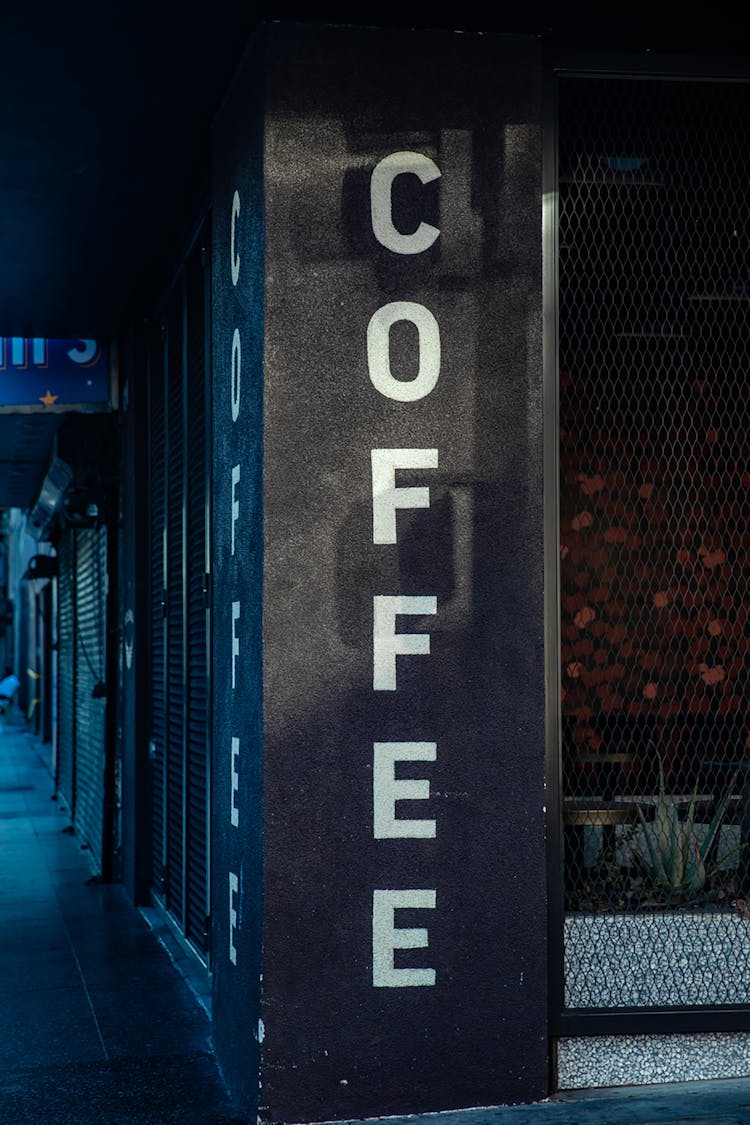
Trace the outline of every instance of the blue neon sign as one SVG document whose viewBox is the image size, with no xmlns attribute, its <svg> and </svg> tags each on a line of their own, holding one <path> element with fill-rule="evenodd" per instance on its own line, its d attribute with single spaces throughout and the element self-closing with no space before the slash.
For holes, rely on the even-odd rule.
<svg viewBox="0 0 750 1125">
<path fill-rule="evenodd" d="M 13 338 L 0 338 L 0 409 L 11 407 L 33 407 L 41 411 L 65 408 L 105 407 L 111 404 L 111 390 L 108 349 L 105 341 L 90 339 Z"/>
</svg>

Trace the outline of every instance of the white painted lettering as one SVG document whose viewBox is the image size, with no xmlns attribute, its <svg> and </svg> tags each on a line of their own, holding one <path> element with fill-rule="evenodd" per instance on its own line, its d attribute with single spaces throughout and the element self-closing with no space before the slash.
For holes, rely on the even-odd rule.
<svg viewBox="0 0 750 1125">
<path fill-rule="evenodd" d="M 230 258 L 232 285 L 236 286 L 239 278 L 240 262 L 240 256 L 236 249 L 236 221 L 240 213 L 240 199 L 239 192 L 235 190 L 232 202 L 230 232 Z"/>
<path fill-rule="evenodd" d="M 374 387 L 384 396 L 397 401 L 410 402 L 425 398 L 434 388 L 440 375 L 441 349 L 439 326 L 433 314 L 423 305 L 408 301 L 396 301 L 384 305 L 373 314 L 367 327 L 367 348 L 369 376 Z M 392 374 L 390 360 L 390 333 L 392 326 L 401 321 L 407 321 L 415 325 L 418 331 L 419 345 L 419 361 L 417 376 L 411 379 L 398 379 Z"/>
<path fill-rule="evenodd" d="M 239 738 L 233 737 L 231 738 L 230 783 L 230 798 L 231 822 L 232 826 L 239 827 L 239 810 L 236 801 L 236 797 L 239 787 L 239 779 L 238 768 L 240 748 L 240 743 Z"/>
<path fill-rule="evenodd" d="M 375 742 L 373 746 L 373 830 L 375 839 L 400 838 L 434 838 L 436 834 L 436 821 L 432 819 L 396 819 L 396 802 L 400 800 L 427 800 L 430 795 L 430 782 L 426 779 L 398 779 L 395 775 L 395 762 L 400 761 L 435 761 L 437 748 L 435 742 Z"/>
<path fill-rule="evenodd" d="M 236 498 L 236 488 L 240 481 L 240 466 L 237 465 L 232 468 L 231 507 L 231 555 L 235 555 L 235 525 L 239 516 L 239 502 Z"/>
<path fill-rule="evenodd" d="M 370 189 L 372 229 L 379 243 L 397 254 L 418 254 L 428 249 L 439 236 L 441 230 L 422 221 L 412 234 L 403 234 L 394 226 L 392 214 L 392 197 L 393 183 L 397 176 L 408 173 L 417 176 L 423 185 L 441 177 L 441 171 L 430 158 L 420 153 L 408 151 L 399 151 L 388 155 L 377 164 L 372 173 Z"/>
<path fill-rule="evenodd" d="M 374 890 L 373 897 L 373 987 L 396 987 L 433 986 L 435 982 L 435 970 L 431 968 L 396 968 L 394 964 L 394 949 L 428 948 L 429 938 L 427 928 L 395 928 L 395 909 L 434 909 L 436 905 L 436 890 Z"/>
<path fill-rule="evenodd" d="M 231 676 L 232 690 L 236 685 L 236 659 L 239 654 L 239 641 L 236 629 L 236 623 L 240 617 L 240 601 L 232 601 L 232 651 Z"/>
<path fill-rule="evenodd" d="M 239 330 L 235 329 L 233 334 L 231 364 L 231 410 L 233 422 L 236 422 L 239 416 L 241 389 L 241 344 Z"/>
<path fill-rule="evenodd" d="M 233 898 L 239 889 L 239 881 L 237 875 L 230 871 L 229 879 L 229 957 L 232 964 L 237 964 L 237 951 L 234 941 L 234 934 L 237 927 L 237 912 L 234 906 Z"/>
<path fill-rule="evenodd" d="M 393 544 L 397 542 L 396 508 L 428 508 L 430 504 L 429 487 L 396 487 L 396 469 L 438 468 L 438 449 L 373 449 L 371 453 L 372 472 L 373 520 L 373 544 Z"/>
<path fill-rule="evenodd" d="M 437 598 L 433 596 L 381 596 L 375 595 L 373 601 L 373 690 L 396 690 L 396 655 L 425 655 L 430 653 L 430 635 L 425 633 L 396 633 L 395 628 L 397 615 L 421 616 L 437 613 Z"/>
</svg>

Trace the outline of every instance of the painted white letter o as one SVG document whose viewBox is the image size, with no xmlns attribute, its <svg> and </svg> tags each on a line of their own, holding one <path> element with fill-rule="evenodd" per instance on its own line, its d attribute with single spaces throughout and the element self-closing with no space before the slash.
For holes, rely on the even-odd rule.
<svg viewBox="0 0 750 1125">
<path fill-rule="evenodd" d="M 423 398 L 431 392 L 437 383 L 440 372 L 441 351 L 439 326 L 433 314 L 424 306 L 414 302 L 398 301 L 384 305 L 373 314 L 367 329 L 367 348 L 369 375 L 374 387 L 384 396 L 398 401 L 409 402 Z M 390 363 L 390 329 L 398 321 L 409 321 L 417 327 L 419 338 L 419 364 L 417 376 L 410 380 L 399 380 L 392 375 Z"/>
<path fill-rule="evenodd" d="M 241 386 L 241 344 L 239 330 L 235 329 L 233 334 L 231 364 L 231 410 L 233 423 L 237 421 L 239 415 Z"/>
</svg>

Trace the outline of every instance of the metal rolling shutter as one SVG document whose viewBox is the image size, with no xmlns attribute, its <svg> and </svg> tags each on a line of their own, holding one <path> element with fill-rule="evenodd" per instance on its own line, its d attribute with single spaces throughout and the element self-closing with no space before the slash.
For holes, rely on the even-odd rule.
<svg viewBox="0 0 750 1125">
<path fill-rule="evenodd" d="M 209 798 L 207 620 L 205 586 L 207 562 L 206 325 L 206 306 L 202 254 L 199 246 L 188 262 L 186 274 L 186 399 L 188 403 L 186 437 L 187 468 L 186 525 L 187 535 L 187 725 L 186 729 L 187 789 L 186 812 L 186 935 L 205 953 L 208 939 L 208 860 Z"/>
<path fill-rule="evenodd" d="M 164 602 L 165 592 L 164 556 L 166 503 L 165 486 L 165 455 L 166 451 L 163 356 L 161 342 L 155 340 L 151 347 L 149 365 L 149 492 L 150 496 L 149 529 L 150 535 L 149 556 L 151 706 L 150 736 L 152 865 L 151 885 L 159 895 L 164 892 L 165 860 L 165 757 L 166 733 L 165 650 Z"/>
<path fill-rule="evenodd" d="M 75 774 L 76 778 L 75 809 L 75 824 L 80 835 L 90 847 L 93 860 L 98 870 L 102 869 L 105 783 L 106 697 L 95 692 L 97 685 L 103 686 L 106 681 L 107 532 L 106 528 L 77 530 L 75 534 L 76 670 Z"/>
<path fill-rule="evenodd" d="M 166 632 L 167 710 L 167 883 L 167 906 L 184 927 L 184 828 L 185 768 L 184 745 L 185 719 L 185 552 L 184 517 L 185 465 L 183 365 L 183 312 L 180 286 L 169 308 L 166 346 L 168 379 L 167 394 L 167 459 L 166 560 L 167 613 Z"/>
<path fill-rule="evenodd" d="M 57 680 L 58 690 L 57 713 L 57 785 L 60 793 L 72 812 L 75 800 L 75 651 L 75 558 L 74 531 L 68 531 L 61 538 L 57 548 L 59 561 L 58 584 L 58 643 Z"/>
<path fill-rule="evenodd" d="M 152 348 L 150 382 L 150 563 L 152 703 L 151 719 L 153 890 L 192 944 L 202 955 L 208 952 L 209 876 L 209 729 L 208 613 L 205 587 L 208 549 L 207 480 L 208 475 L 206 350 L 207 310 L 204 253 L 199 243 L 191 252 L 166 308 L 166 329 Z"/>
</svg>

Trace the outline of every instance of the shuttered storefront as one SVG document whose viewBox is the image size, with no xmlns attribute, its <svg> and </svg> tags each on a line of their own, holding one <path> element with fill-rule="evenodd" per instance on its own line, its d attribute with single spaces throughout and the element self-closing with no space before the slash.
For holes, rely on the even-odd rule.
<svg viewBox="0 0 750 1125">
<path fill-rule="evenodd" d="M 184 817 L 185 765 L 184 753 L 185 709 L 187 701 L 185 667 L 185 626 L 184 566 L 185 546 L 184 480 L 185 472 L 184 427 L 185 394 L 183 385 L 184 371 L 184 354 L 181 285 L 169 309 L 165 346 L 167 378 L 167 430 L 166 579 L 166 680 L 167 696 L 166 757 L 167 812 L 166 822 L 169 908 L 184 928 Z"/>
<path fill-rule="evenodd" d="M 76 700 L 76 787 L 75 822 L 80 835 L 90 846 L 97 868 L 101 871 L 103 854 L 105 796 L 106 698 L 103 691 L 106 678 L 107 541 L 107 528 L 81 529 L 75 532 L 76 559 L 75 580 L 76 626 L 75 630 Z"/>
<path fill-rule="evenodd" d="M 75 655 L 76 651 L 75 630 L 75 532 L 71 530 L 62 535 L 57 547 L 59 563 L 58 578 L 58 650 L 57 673 L 58 694 L 57 715 L 57 787 L 70 810 L 74 810 L 75 798 L 75 779 L 74 758 L 75 736 Z"/>
<path fill-rule="evenodd" d="M 107 837 L 107 704 L 106 695 L 107 667 L 108 564 L 106 527 L 66 529 L 58 545 L 59 567 L 58 620 L 59 654 L 58 664 L 57 781 L 59 791 L 70 811 L 78 835 L 90 850 L 93 867 L 100 872 L 107 866 L 111 841 Z"/>
<path fill-rule="evenodd" d="M 207 570 L 207 466 L 206 355 L 207 324 L 205 242 L 199 238 L 167 303 L 161 332 L 153 344 L 150 371 L 150 649 L 153 689 L 151 724 L 152 842 L 152 890 L 188 939 L 203 956 L 208 954 L 209 885 L 208 881 L 209 771 L 207 638 L 208 612 L 205 589 Z"/>
<path fill-rule="evenodd" d="M 151 688 L 150 766 L 151 810 L 151 886 L 158 895 L 164 894 L 166 865 L 164 824 L 166 717 L 165 684 L 165 562 L 164 556 L 166 493 L 165 488 L 166 452 L 163 354 L 160 340 L 153 339 L 149 352 L 149 494 L 150 498 L 149 543 L 149 624 Z"/>
<path fill-rule="evenodd" d="M 207 300 L 202 259 L 195 254 L 188 263 L 186 274 L 186 400 L 189 405 L 186 420 L 186 533 L 186 663 L 189 705 L 186 716 L 186 867 L 186 930 L 202 949 L 207 945 L 210 908 L 208 892 L 209 788 L 208 724 L 209 720 L 207 586 L 208 560 L 207 383 L 206 377 Z"/>
</svg>

